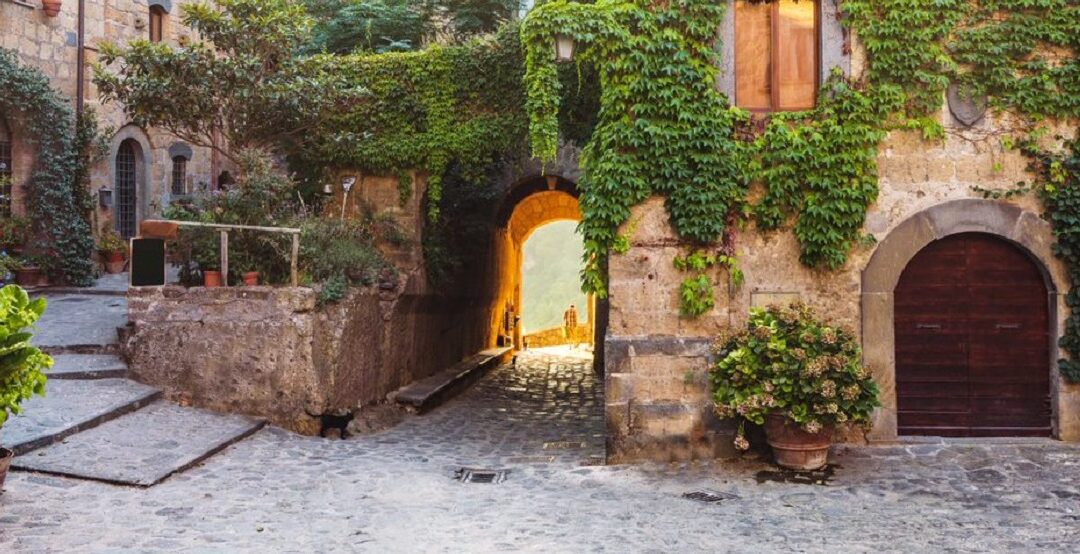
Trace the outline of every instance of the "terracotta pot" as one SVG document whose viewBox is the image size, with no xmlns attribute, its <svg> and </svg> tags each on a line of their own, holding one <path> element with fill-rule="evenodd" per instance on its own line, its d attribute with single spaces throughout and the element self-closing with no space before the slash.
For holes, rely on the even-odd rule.
<svg viewBox="0 0 1080 554">
<path fill-rule="evenodd" d="M 259 281 L 260 273 L 256 271 L 254 272 L 246 272 L 242 274 L 243 281 L 245 286 L 259 286 Z"/>
<path fill-rule="evenodd" d="M 112 252 L 106 252 L 105 255 L 106 262 L 110 263 L 121 262 L 125 262 L 125 255 L 123 251 L 114 251 Z"/>
<path fill-rule="evenodd" d="M 106 273 L 112 274 L 116 274 L 123 273 L 126 268 L 126 261 L 122 260 L 118 262 L 113 262 L 109 261 L 105 263 L 105 267 Z"/>
<path fill-rule="evenodd" d="M 11 464 L 14 457 L 14 453 L 12 450 L 0 447 L 0 493 L 2 493 L 5 479 Z"/>
<path fill-rule="evenodd" d="M 812 471 L 820 469 L 826 465 L 834 429 L 832 425 L 826 425 L 818 433 L 809 433 L 789 418 L 780 414 L 771 414 L 766 417 L 765 430 L 768 444 L 772 447 L 776 463 L 785 468 L 803 471 Z"/>
<path fill-rule="evenodd" d="M 17 284 L 23 287 L 44 287 L 49 285 L 48 277 L 42 268 L 35 266 L 29 266 L 15 271 L 15 279 Z"/>
<path fill-rule="evenodd" d="M 204 287 L 211 288 L 221 287 L 223 283 L 222 279 L 222 275 L 220 271 L 212 270 L 207 270 L 203 272 L 204 280 Z"/>
<path fill-rule="evenodd" d="M 46 15 L 50 17 L 54 17 L 58 16 L 61 10 L 62 0 L 42 0 L 42 8 Z"/>
</svg>

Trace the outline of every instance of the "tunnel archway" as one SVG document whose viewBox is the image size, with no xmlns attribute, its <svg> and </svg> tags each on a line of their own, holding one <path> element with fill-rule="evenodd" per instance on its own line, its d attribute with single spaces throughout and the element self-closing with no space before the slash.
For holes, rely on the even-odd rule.
<svg viewBox="0 0 1080 554">
<path fill-rule="evenodd" d="M 523 267 L 525 255 L 524 248 L 533 233 L 546 225 L 561 221 L 579 222 L 581 218 L 576 183 L 558 175 L 534 175 L 519 181 L 510 187 L 499 208 L 496 221 L 495 242 L 495 307 L 490 324 L 492 345 L 509 347 L 520 350 L 527 346 L 522 324 L 523 308 Z M 589 316 L 585 322 L 584 343 L 594 343 L 597 310 L 590 299 L 588 305 L 581 311 Z M 562 255 L 575 256 L 580 265 L 580 253 L 571 251 Z"/>
</svg>

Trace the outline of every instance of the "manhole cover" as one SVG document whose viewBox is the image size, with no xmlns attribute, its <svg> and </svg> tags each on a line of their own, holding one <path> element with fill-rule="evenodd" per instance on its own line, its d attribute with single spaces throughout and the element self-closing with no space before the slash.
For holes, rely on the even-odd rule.
<svg viewBox="0 0 1080 554">
<path fill-rule="evenodd" d="M 510 470 L 489 470 L 481 469 L 461 468 L 455 474 L 455 478 L 463 483 L 473 483 L 496 484 L 504 482 Z"/>
<path fill-rule="evenodd" d="M 738 496 L 733 494 L 709 490 L 700 490 L 683 494 L 682 496 L 687 499 L 704 503 L 719 503 L 726 500 L 734 500 L 739 498 Z"/>
<path fill-rule="evenodd" d="M 582 449 L 586 447 L 585 442 L 565 441 L 558 441 L 554 442 L 550 442 L 544 443 L 543 448 L 545 450 L 561 450 Z"/>
<path fill-rule="evenodd" d="M 555 460 L 555 456 L 520 456 L 518 457 L 513 457 L 506 460 L 508 463 L 515 464 L 542 464 L 553 463 Z"/>
</svg>

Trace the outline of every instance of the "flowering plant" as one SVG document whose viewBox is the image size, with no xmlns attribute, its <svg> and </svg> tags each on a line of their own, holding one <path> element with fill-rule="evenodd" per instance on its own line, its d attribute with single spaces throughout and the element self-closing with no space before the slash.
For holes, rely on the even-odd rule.
<svg viewBox="0 0 1080 554">
<path fill-rule="evenodd" d="M 789 418 L 808 432 L 815 433 L 830 425 L 850 422 L 869 423 L 872 410 L 879 406 L 877 386 L 871 378 L 871 371 L 861 364 L 861 350 L 852 331 L 820 321 L 809 307 L 800 303 L 785 307 L 770 307 L 766 309 L 752 309 L 746 330 L 721 337 L 716 344 L 716 361 L 710 375 L 716 413 L 720 418 L 742 418 L 735 444 L 744 451 L 749 447 L 744 431 L 745 421 L 763 425 L 766 415 L 778 413 Z"/>
</svg>

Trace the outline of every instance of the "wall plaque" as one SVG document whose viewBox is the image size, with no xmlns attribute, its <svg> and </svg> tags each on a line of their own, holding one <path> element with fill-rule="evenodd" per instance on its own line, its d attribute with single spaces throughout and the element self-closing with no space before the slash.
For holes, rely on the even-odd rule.
<svg viewBox="0 0 1080 554">
<path fill-rule="evenodd" d="M 988 98 L 984 95 L 975 95 L 965 87 L 956 83 L 951 83 L 947 92 L 949 108 L 955 119 L 966 127 L 970 127 L 982 120 L 986 113 L 988 106 Z"/>
</svg>

